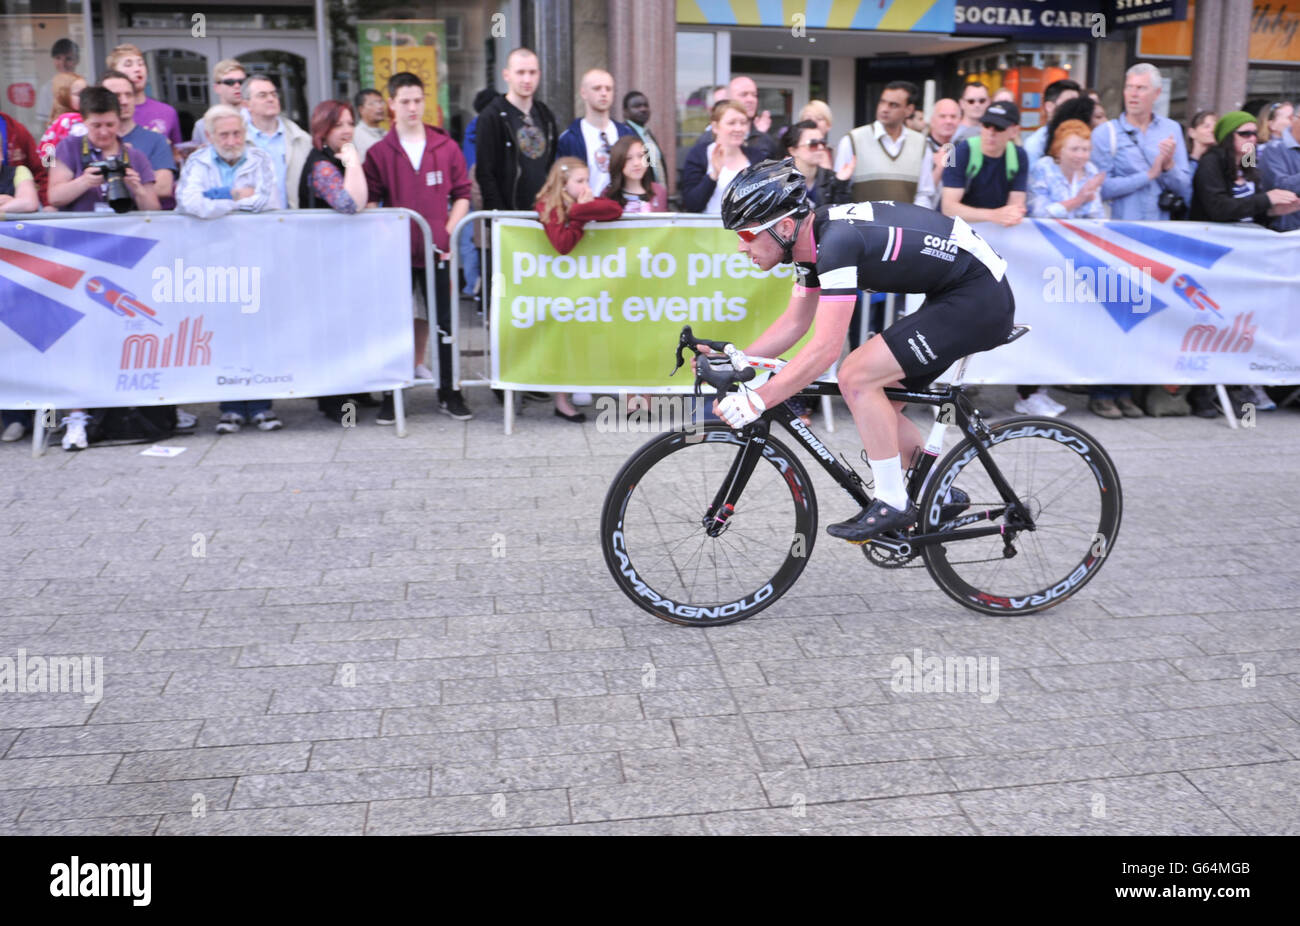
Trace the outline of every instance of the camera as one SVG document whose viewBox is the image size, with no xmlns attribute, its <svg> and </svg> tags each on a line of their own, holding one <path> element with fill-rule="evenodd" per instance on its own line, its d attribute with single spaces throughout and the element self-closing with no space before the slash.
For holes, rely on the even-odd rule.
<svg viewBox="0 0 1300 926">
<path fill-rule="evenodd" d="M 1177 220 L 1185 217 L 1188 210 L 1186 201 L 1176 192 L 1169 190 L 1163 190 L 1159 196 L 1158 205 L 1160 209 L 1169 213 L 1171 219 Z"/>
<path fill-rule="evenodd" d="M 119 156 L 111 156 L 98 161 L 91 162 L 86 169 L 98 171 L 107 187 L 106 200 L 115 212 L 120 213 L 131 211 L 134 207 L 134 201 L 125 181 L 125 174 L 129 164 L 126 159 Z"/>
</svg>

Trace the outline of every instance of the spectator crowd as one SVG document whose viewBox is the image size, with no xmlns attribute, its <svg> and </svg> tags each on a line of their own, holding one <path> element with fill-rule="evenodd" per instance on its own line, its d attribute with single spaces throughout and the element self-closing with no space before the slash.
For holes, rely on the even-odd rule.
<svg viewBox="0 0 1300 926">
<path fill-rule="evenodd" d="M 474 100 L 475 113 L 460 141 L 425 121 L 428 106 L 421 78 L 404 71 L 348 100 L 320 102 L 304 129 L 282 113 L 280 89 L 271 77 L 227 58 L 213 67 L 210 106 L 185 146 L 176 109 L 147 95 L 149 74 L 144 54 L 132 44 L 114 47 L 94 82 L 78 73 L 79 50 L 63 38 L 52 49 L 58 72 L 37 101 L 47 128 L 38 140 L 10 116 L 0 114 L 0 215 L 50 211 L 105 212 L 170 209 L 206 220 L 271 209 L 329 209 L 346 216 L 379 206 L 408 207 L 424 217 L 433 231 L 435 266 L 427 275 L 421 235 L 413 228 L 411 289 L 415 379 L 435 378 L 425 361 L 433 328 L 450 331 L 455 291 L 488 304 L 490 285 L 472 227 L 452 242 L 452 230 L 471 209 L 535 210 L 555 250 L 564 255 L 576 246 L 588 221 L 612 221 L 625 214 L 670 211 L 669 184 L 680 211 L 717 214 L 730 183 L 749 165 L 770 158 L 792 158 L 816 206 L 884 199 L 911 203 L 971 222 L 1015 226 L 1028 218 L 1166 220 L 1250 223 L 1281 231 L 1300 228 L 1300 107 L 1279 100 L 1257 112 L 1196 113 L 1184 127 L 1156 112 L 1165 81 L 1156 66 L 1138 63 L 1125 74 L 1122 111 L 1108 119 L 1097 92 L 1066 78 L 1044 88 L 1041 125 L 1022 137 L 1021 114 L 1012 95 L 973 81 L 921 113 L 919 87 L 905 80 L 889 81 L 879 95 L 873 121 L 832 139 L 833 113 L 824 101 L 810 100 L 790 125 L 774 125 L 752 78 L 740 74 L 714 91 L 707 130 L 679 155 L 677 176 L 670 178 L 663 150 L 649 128 L 651 99 L 634 88 L 621 96 L 621 122 L 614 117 L 618 91 L 611 73 L 593 68 L 579 78 L 580 116 L 563 129 L 537 93 L 541 80 L 539 57 L 526 47 L 510 51 L 501 74 L 506 91 L 483 90 Z M 1088 408 L 1104 418 L 1217 412 L 1212 388 L 1111 386 L 1088 387 Z M 270 400 L 221 402 L 217 433 L 282 428 Z M 452 379 L 452 345 L 438 336 L 438 407 L 453 419 L 473 417 Z M 328 396 L 317 400 L 322 414 L 341 421 L 349 404 L 378 406 L 377 424 L 395 422 L 392 393 L 381 396 Z M 1066 408 L 1038 384 L 1018 387 L 1017 412 L 1056 416 Z M 872 332 L 881 330 L 883 294 L 860 294 L 849 343 L 856 348 L 864 315 Z M 92 415 L 82 408 L 66 413 L 63 447 L 72 450 L 87 447 Z M 31 425 L 31 413 L 4 411 L 2 440 L 19 440 Z M 580 423 L 584 396 L 552 396 L 555 416 Z M 1260 386 L 1238 387 L 1233 398 L 1267 411 L 1273 402 Z M 451 248 L 458 248 L 463 278 L 451 280 Z M 123 181 L 111 183 L 105 165 L 121 160 Z M 193 416 L 176 410 L 179 426 L 193 426 Z"/>
</svg>

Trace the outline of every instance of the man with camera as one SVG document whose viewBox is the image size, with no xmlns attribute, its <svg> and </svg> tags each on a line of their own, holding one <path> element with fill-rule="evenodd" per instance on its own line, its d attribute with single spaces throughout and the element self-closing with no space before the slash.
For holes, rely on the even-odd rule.
<svg viewBox="0 0 1300 926">
<path fill-rule="evenodd" d="M 50 170 L 48 202 L 62 211 L 106 212 L 155 211 L 161 207 L 154 186 L 154 172 L 148 157 L 119 137 L 121 126 L 119 102 L 115 94 L 101 87 L 88 87 L 80 94 L 80 112 L 87 130 L 84 136 L 68 136 L 57 146 Z"/>
<path fill-rule="evenodd" d="M 1101 189 L 1102 200 L 1110 207 L 1111 218 L 1136 221 L 1186 218 L 1191 195 L 1191 173 L 1181 125 L 1176 121 L 1156 115 L 1153 110 L 1162 88 L 1161 72 L 1151 64 L 1139 63 L 1128 69 L 1124 89 L 1125 110 L 1116 118 L 1099 125 L 1092 133 L 1092 161 L 1106 177 Z"/>
</svg>

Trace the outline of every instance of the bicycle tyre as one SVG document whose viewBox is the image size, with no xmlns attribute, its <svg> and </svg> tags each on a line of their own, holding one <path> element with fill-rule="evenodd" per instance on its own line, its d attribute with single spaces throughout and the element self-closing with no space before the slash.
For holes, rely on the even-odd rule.
<svg viewBox="0 0 1300 926">
<path fill-rule="evenodd" d="M 1122 515 L 1122 490 L 1112 459 L 1093 437 L 1075 425 L 1048 418 L 1019 417 L 991 425 L 990 451 L 1012 490 L 1029 506 L 1038 529 L 1016 533 L 1016 557 L 1003 559 L 1003 537 L 996 535 L 921 547 L 924 563 L 939 588 L 964 606 L 989 615 L 1028 614 L 1044 611 L 1073 595 L 1097 574 L 1114 547 Z M 975 442 L 969 436 L 951 450 L 934 471 L 922 495 L 920 532 L 932 532 L 938 527 L 941 500 L 949 487 L 959 481 L 973 502 L 963 518 L 1003 504 L 975 451 Z M 1054 496 L 1044 497 L 1066 478 L 1083 486 L 1068 503 L 1057 505 L 1071 486 L 1070 481 Z M 1046 559 L 1049 547 L 1060 549 L 1053 562 L 1034 566 L 1036 559 Z M 989 562 L 998 564 L 981 570 L 965 567 Z M 1040 475 L 1053 480 L 1044 486 L 1034 485 Z M 990 560 L 967 560 L 983 551 Z M 1036 471 L 1049 455 L 1046 474 Z M 999 576 L 1004 565 L 1018 563 Z"/>
<path fill-rule="evenodd" d="M 727 468 L 744 446 L 745 439 L 724 425 L 709 424 L 696 431 L 673 431 L 653 438 L 632 455 L 612 481 L 601 510 L 601 544 L 607 566 L 621 590 L 640 607 L 662 620 L 690 626 L 718 626 L 746 619 L 772 605 L 794 584 L 806 565 L 816 537 L 817 512 L 814 488 L 806 470 L 791 450 L 770 435 L 724 531 L 718 538 L 709 538 L 702 525 L 709 505 L 727 473 Z M 736 560 L 752 553 L 774 563 L 769 576 L 764 564 L 756 567 L 757 580 L 731 583 L 743 593 L 722 593 L 718 568 L 735 571 Z M 692 569 L 696 579 L 704 567 L 712 567 L 716 594 L 709 597 L 685 582 Z M 663 531 L 688 531 L 681 540 L 667 540 Z M 685 560 L 697 540 L 694 564 Z M 771 518 L 764 506 L 782 509 Z M 752 530 L 760 540 L 739 533 Z M 681 586 L 680 594 L 673 585 L 674 576 Z"/>
</svg>

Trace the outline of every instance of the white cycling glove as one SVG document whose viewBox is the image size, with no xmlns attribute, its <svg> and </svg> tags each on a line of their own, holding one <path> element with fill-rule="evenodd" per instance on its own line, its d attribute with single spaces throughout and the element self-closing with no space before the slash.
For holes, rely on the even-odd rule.
<svg viewBox="0 0 1300 926">
<path fill-rule="evenodd" d="M 730 428 L 738 429 L 758 419 L 766 410 L 766 405 L 756 391 L 742 387 L 741 391 L 729 394 L 717 402 L 717 413 Z"/>
</svg>

